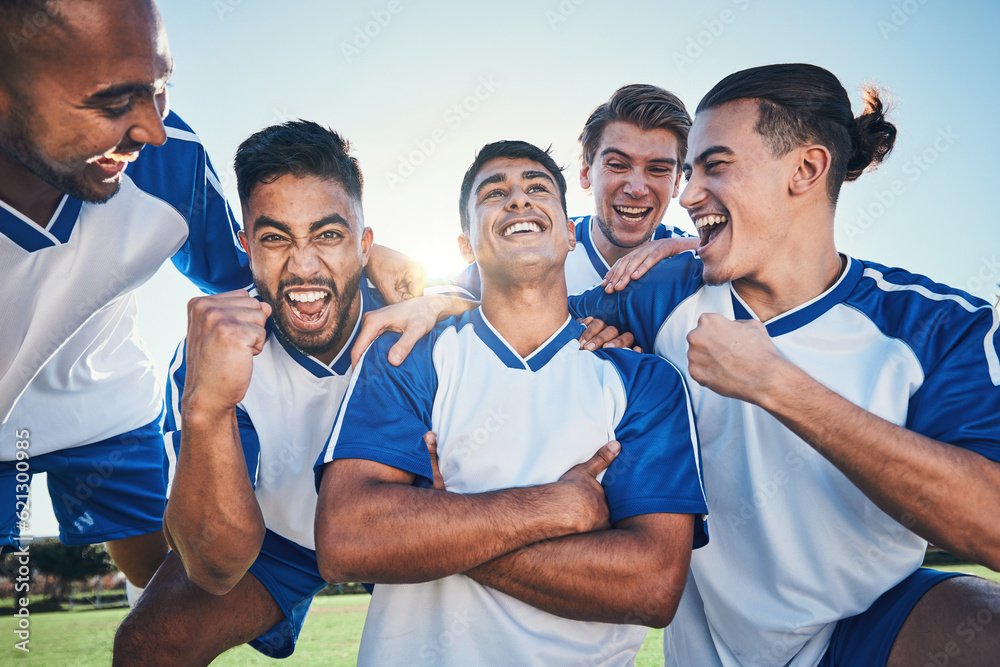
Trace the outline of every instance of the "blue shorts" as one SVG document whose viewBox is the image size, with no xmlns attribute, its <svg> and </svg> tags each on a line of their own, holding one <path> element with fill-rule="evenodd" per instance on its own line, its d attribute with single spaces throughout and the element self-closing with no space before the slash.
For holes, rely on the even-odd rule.
<svg viewBox="0 0 1000 667">
<path fill-rule="evenodd" d="M 869 609 L 855 616 L 840 620 L 836 625 L 829 647 L 818 667 L 835 667 L 861 665 L 876 667 L 885 667 L 891 648 L 904 622 L 916 604 L 928 590 L 940 582 L 956 576 L 968 576 L 955 572 L 943 572 L 922 567 L 877 599 Z"/>
<path fill-rule="evenodd" d="M 97 543 L 145 534 L 161 530 L 166 498 L 166 458 L 160 417 L 145 426 L 99 442 L 31 457 L 23 461 L 0 461 L 0 506 L 8 508 L 0 513 L 0 551 L 6 552 L 18 546 L 21 526 L 18 515 L 23 507 L 23 497 L 33 474 L 48 473 L 48 487 L 54 512 L 60 527 L 60 540 L 68 545 Z"/>
<path fill-rule="evenodd" d="M 248 570 L 266 587 L 286 617 L 270 630 L 249 642 L 252 647 L 264 655 L 275 658 L 285 658 L 292 654 L 305 617 L 314 596 L 326 587 L 326 583 L 319 574 L 315 552 L 267 530 L 259 556 Z"/>
</svg>

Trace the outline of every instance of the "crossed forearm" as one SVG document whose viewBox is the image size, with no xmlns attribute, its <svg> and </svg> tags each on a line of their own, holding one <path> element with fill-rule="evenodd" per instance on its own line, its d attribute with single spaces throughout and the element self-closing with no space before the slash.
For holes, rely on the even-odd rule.
<svg viewBox="0 0 1000 667">
<path fill-rule="evenodd" d="M 691 515 L 657 514 L 631 518 L 620 522 L 613 529 L 568 536 L 533 544 L 495 559 L 464 573 L 481 584 L 496 589 L 544 611 L 573 620 L 644 625 L 664 628 L 672 619 L 685 585 L 691 550 L 693 523 Z"/>
<path fill-rule="evenodd" d="M 586 506 L 586 497 L 568 484 L 558 482 L 539 486 L 514 488 L 477 494 L 460 494 L 410 486 L 408 481 L 362 480 L 341 473 L 356 460 L 334 462 L 323 477 L 317 514 L 317 555 L 321 572 L 327 581 L 369 581 L 375 583 L 414 583 L 434 580 L 462 572 L 518 548 L 538 541 L 592 529 L 597 511 Z"/>
</svg>

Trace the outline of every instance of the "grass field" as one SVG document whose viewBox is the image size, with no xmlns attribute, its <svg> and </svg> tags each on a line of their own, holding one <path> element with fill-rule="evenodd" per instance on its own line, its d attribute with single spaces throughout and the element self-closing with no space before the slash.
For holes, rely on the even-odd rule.
<svg viewBox="0 0 1000 667">
<path fill-rule="evenodd" d="M 116 627 L 126 613 L 126 609 L 94 610 L 81 610 L 31 614 L 31 652 L 27 654 L 13 648 L 15 619 L 8 616 L 0 617 L 0 636 L 7 644 L 0 646 L 0 664 L 35 665 L 49 667 L 105 667 L 110 664 L 112 643 Z M 298 666 L 354 666 L 368 601 L 368 595 L 317 596 L 306 620 L 294 656 L 280 662 L 264 657 L 246 646 L 230 650 L 212 664 L 227 667 L 269 665 L 273 667 Z M 651 629 L 636 661 L 637 667 L 651 667 L 662 664 L 662 631 Z M 968 572 L 1000 582 L 1000 574 L 978 566 L 966 565 L 942 565 L 936 569 Z"/>
</svg>

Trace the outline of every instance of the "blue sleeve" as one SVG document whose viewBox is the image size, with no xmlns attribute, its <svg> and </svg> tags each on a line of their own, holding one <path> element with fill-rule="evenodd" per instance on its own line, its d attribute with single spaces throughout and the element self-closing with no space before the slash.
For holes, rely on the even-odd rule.
<svg viewBox="0 0 1000 667">
<path fill-rule="evenodd" d="M 164 431 L 174 450 L 175 461 L 180 451 L 181 412 L 180 408 L 186 374 L 186 340 L 182 340 L 177 349 L 171 362 L 166 394 L 166 416 L 164 422 Z M 241 407 L 237 406 L 236 413 L 241 445 L 250 481 L 255 486 L 259 466 L 260 448 L 259 438 L 250 416 Z"/>
<path fill-rule="evenodd" d="M 195 133 L 172 111 L 165 121 L 168 139 L 163 146 L 145 146 L 139 159 L 129 168 L 128 175 L 141 190 L 171 205 L 186 221 L 189 229 L 188 238 L 172 259 L 175 266 L 204 292 L 214 293 L 247 287 L 252 282 L 247 259 L 236 237 L 239 227 L 225 198 L 218 178 L 204 148 Z"/>
<path fill-rule="evenodd" d="M 432 427 L 432 408 L 437 386 L 437 379 L 431 356 L 436 331 L 420 340 L 400 366 L 393 366 L 387 362 L 388 350 L 400 338 L 398 333 L 386 333 L 379 337 L 367 350 L 356 368 L 339 410 L 332 432 L 316 464 L 316 484 L 318 490 L 324 466 L 333 460 L 353 458 L 374 461 L 416 475 L 418 485 L 431 486 L 433 475 L 424 436 Z"/>
<path fill-rule="evenodd" d="M 917 354 L 934 359 L 921 359 L 925 369 L 925 380 L 910 399 L 906 427 L 927 437 L 973 451 L 995 461 L 1000 461 L 1000 323 L 1000 315 L 995 308 L 983 302 L 982 306 L 970 314 L 956 304 L 940 309 L 936 318 L 926 317 L 916 324 L 918 330 L 914 340 L 921 338 L 926 342 Z"/>
<path fill-rule="evenodd" d="M 652 355 L 640 355 L 627 350 L 611 350 L 594 352 L 599 356 L 612 362 L 620 373 L 627 396 L 627 407 L 614 433 L 622 448 L 602 479 L 613 523 L 632 516 L 653 513 L 695 514 L 696 518 L 693 548 L 703 546 L 708 540 L 703 518 L 708 512 L 704 491 L 700 452 L 694 416 L 684 381 L 679 371 L 668 362 Z"/>
<path fill-rule="evenodd" d="M 601 285 L 581 294 L 569 297 L 569 309 L 574 318 L 594 317 L 623 331 L 631 332 L 635 336 L 636 344 L 646 351 L 653 351 L 657 332 L 676 307 L 702 286 L 702 262 L 690 251 L 659 262 L 640 278 L 629 283 L 624 290 L 607 294 Z"/>
<path fill-rule="evenodd" d="M 482 293 L 481 281 L 477 263 L 473 262 L 465 270 L 453 279 L 451 284 L 455 291 L 450 292 L 444 289 L 444 286 L 436 289 L 435 293 L 457 296 L 463 298 L 470 298 L 476 301 L 480 301 Z"/>
<path fill-rule="evenodd" d="M 665 238 L 681 237 L 684 238 L 695 238 L 696 235 L 687 232 L 677 227 L 668 227 L 660 223 L 657 227 L 654 233 L 653 240 L 657 240 Z"/>
</svg>

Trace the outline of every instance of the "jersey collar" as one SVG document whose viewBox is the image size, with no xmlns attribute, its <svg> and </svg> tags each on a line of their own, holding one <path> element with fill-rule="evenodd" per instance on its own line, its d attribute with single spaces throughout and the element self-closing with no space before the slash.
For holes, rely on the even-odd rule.
<svg viewBox="0 0 1000 667">
<path fill-rule="evenodd" d="M 476 334 L 508 368 L 536 372 L 545 366 L 569 341 L 577 339 L 582 333 L 585 327 L 570 317 L 551 337 L 524 359 L 501 336 L 483 314 L 481 308 L 477 308 L 469 314 Z"/>
<path fill-rule="evenodd" d="M 351 358 L 350 353 L 359 332 L 362 318 L 365 312 L 377 309 L 378 305 L 374 301 L 366 287 L 367 279 L 363 273 L 360 291 L 362 305 L 358 317 L 354 324 L 350 338 L 337 355 L 328 365 L 314 357 L 298 350 L 285 340 L 273 323 L 273 318 L 268 319 L 266 327 L 269 334 L 273 334 L 291 358 L 316 377 L 344 376 L 351 370 Z"/>
<path fill-rule="evenodd" d="M 596 273 L 601 277 L 605 276 L 610 269 L 610 267 L 598 251 L 593 243 L 592 234 L 592 226 L 595 222 L 593 216 L 587 216 L 578 220 L 577 225 L 577 241 L 583 246 L 592 265 Z"/>
<path fill-rule="evenodd" d="M 862 264 L 846 256 L 847 267 L 834 285 L 817 297 L 791 310 L 781 314 L 764 323 L 769 335 L 774 337 L 789 333 L 808 324 L 817 319 L 832 308 L 845 300 L 853 291 L 862 277 L 863 269 Z M 729 283 L 735 318 L 738 320 L 759 319 Z"/>
<path fill-rule="evenodd" d="M 46 227 L 42 228 L 5 202 L 0 201 L 0 232 L 28 252 L 34 252 L 41 249 L 67 243 L 79 217 L 83 202 L 68 195 L 64 195 Z"/>
</svg>

